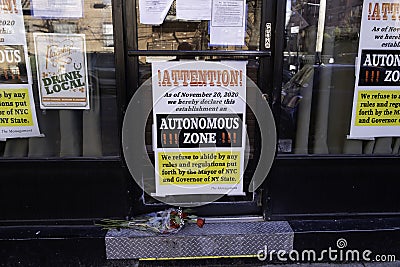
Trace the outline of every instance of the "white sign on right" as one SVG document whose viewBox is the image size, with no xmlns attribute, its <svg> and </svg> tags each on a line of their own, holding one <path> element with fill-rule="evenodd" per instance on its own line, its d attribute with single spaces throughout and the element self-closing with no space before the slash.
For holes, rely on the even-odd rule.
<svg viewBox="0 0 400 267">
<path fill-rule="evenodd" d="M 358 54 L 358 63 L 356 67 L 356 78 L 353 102 L 352 116 L 349 139 L 358 139 L 377 137 L 400 136 L 400 34 L 400 3 L 396 0 L 364 1 L 362 16 L 359 47 Z"/>
<path fill-rule="evenodd" d="M 245 33 L 245 21 L 246 17 L 245 10 L 245 0 L 212 0 L 212 9 L 210 27 L 210 45 L 244 45 Z"/>
</svg>

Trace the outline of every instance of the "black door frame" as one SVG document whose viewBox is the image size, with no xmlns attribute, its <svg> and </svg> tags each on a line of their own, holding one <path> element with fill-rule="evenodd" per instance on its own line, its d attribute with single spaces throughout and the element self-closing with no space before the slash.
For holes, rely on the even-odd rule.
<svg viewBox="0 0 400 267">
<path fill-rule="evenodd" d="M 253 57 L 259 58 L 258 85 L 262 92 L 266 95 L 273 96 L 268 98 L 272 104 L 272 98 L 276 98 L 276 89 L 281 90 L 276 85 L 281 83 L 281 57 L 274 57 L 272 52 L 277 44 L 280 47 L 281 43 L 275 35 L 275 33 L 280 31 L 274 27 L 285 25 L 283 24 L 276 24 L 275 20 L 282 16 L 276 16 L 277 12 L 277 8 L 285 8 L 286 3 L 282 4 L 277 4 L 283 1 L 271 0 L 263 0 L 262 3 L 260 33 L 260 51 L 232 51 L 210 50 L 202 51 L 150 50 L 139 50 L 138 45 L 137 30 L 136 1 L 128 1 L 124 3 L 125 25 L 125 37 L 126 65 L 126 73 L 132 73 L 132 75 L 127 75 L 127 84 L 132 85 L 127 87 L 127 104 L 130 98 L 135 92 L 135 88 L 138 88 L 139 75 L 138 56 L 230 56 Z M 262 214 L 262 209 L 261 207 L 263 187 L 252 201 L 240 201 L 218 202 L 196 208 L 199 214 L 215 215 L 234 214 Z M 144 212 L 162 207 L 162 205 L 148 205 L 143 203 L 142 199 L 138 200 L 138 197 L 132 197 L 136 200 L 132 205 L 134 212 Z M 271 27 L 270 36 L 266 36 L 266 26 Z M 269 38 L 270 46 L 265 46 L 266 38 Z M 136 188 L 135 192 L 140 195 L 141 189 Z"/>
</svg>

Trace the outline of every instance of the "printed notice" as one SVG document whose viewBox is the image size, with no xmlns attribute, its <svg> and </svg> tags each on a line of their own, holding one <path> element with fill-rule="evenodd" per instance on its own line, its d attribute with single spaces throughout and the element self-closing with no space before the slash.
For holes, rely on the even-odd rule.
<svg viewBox="0 0 400 267">
<path fill-rule="evenodd" d="M 27 51 L 27 48 L 25 36 L 25 30 L 22 9 L 20 0 L 0 1 L 0 78 L 0 84 L 25 84 L 32 83 Z"/>
<path fill-rule="evenodd" d="M 25 30 L 22 10 L 21 1 L 19 0 L 4 0 L 0 2 L 0 44 L 12 45 L 21 44 L 23 45 L 26 44 L 25 37 Z"/>
<path fill-rule="evenodd" d="M 140 23 L 144 24 L 157 25 L 161 25 L 163 22 L 172 4 L 173 0 L 139 0 L 139 9 Z"/>
<path fill-rule="evenodd" d="M 240 183 L 240 161 L 241 157 L 240 152 L 215 152 L 203 153 L 181 152 L 174 152 L 166 153 L 160 152 L 158 156 L 159 167 L 158 171 L 161 185 L 208 185 L 212 183 L 215 189 L 216 188 L 222 185 L 236 185 Z M 212 186 L 210 189 L 213 190 Z"/>
<path fill-rule="evenodd" d="M 31 85 L 0 85 L 0 139 L 13 138 L 32 137 L 40 135 L 35 111 L 35 106 L 33 100 Z"/>
<path fill-rule="evenodd" d="M 211 0 L 176 0 L 176 13 L 177 19 L 190 20 L 210 20 L 211 18 Z"/>
<path fill-rule="evenodd" d="M 400 126 L 400 90 L 384 90 L 386 91 L 358 90 L 358 104 L 356 110 L 357 110 L 355 124 L 357 126 Z"/>
<path fill-rule="evenodd" d="M 34 17 L 51 18 L 83 18 L 83 0 L 54 0 L 50 1 L 46 0 L 31 0 L 31 6 Z"/>
<path fill-rule="evenodd" d="M 156 196 L 202 194 L 216 194 L 243 195 L 243 179 L 245 138 L 246 90 L 245 78 L 246 62 L 219 62 L 185 61 L 183 62 L 155 62 L 152 66 L 153 78 L 152 82 L 153 94 L 153 114 L 155 124 L 153 134 L 155 156 L 156 184 Z"/>
<path fill-rule="evenodd" d="M 244 1 L 240 0 L 231 0 L 225 1 L 217 0 L 213 0 L 212 11 L 212 16 L 211 27 L 243 27 L 244 7 Z"/>
<path fill-rule="evenodd" d="M 400 50 L 399 3 L 393 0 L 378 1 L 365 1 L 363 6 L 358 57 L 359 62 L 356 68 L 356 77 L 352 115 L 352 119 L 349 138 L 353 139 L 389 136 L 400 136 Z"/>
<path fill-rule="evenodd" d="M 24 22 L 21 1 L 19 0 L 4 0 L 0 2 L 0 140 L 5 140 L 9 138 L 18 138 L 40 136 L 37 121 L 34 102 L 31 85 L 32 81 L 26 43 Z"/>
<path fill-rule="evenodd" d="M 246 17 L 245 10 L 245 0 L 212 0 L 212 15 L 210 25 L 210 45 L 244 45 L 245 33 L 245 21 Z"/>
<path fill-rule="evenodd" d="M 34 33 L 35 50 L 40 97 L 41 109 L 89 109 L 89 97 L 85 39 L 85 35 L 81 34 L 46 34 Z"/>
</svg>

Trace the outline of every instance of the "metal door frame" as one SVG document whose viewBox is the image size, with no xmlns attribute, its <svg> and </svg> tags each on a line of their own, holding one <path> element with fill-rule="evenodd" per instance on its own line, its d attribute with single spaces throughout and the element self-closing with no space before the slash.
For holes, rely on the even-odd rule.
<svg viewBox="0 0 400 267">
<path fill-rule="evenodd" d="M 131 97 L 138 88 L 139 75 L 138 56 L 232 56 L 255 57 L 259 58 L 258 85 L 263 94 L 270 96 L 269 101 L 272 105 L 280 94 L 280 90 L 282 67 L 282 58 L 273 54 L 279 54 L 279 49 L 283 49 L 283 32 L 276 27 L 284 27 L 284 23 L 277 23 L 276 20 L 284 16 L 277 16 L 277 11 L 280 7 L 284 12 L 286 3 L 275 0 L 262 0 L 260 35 L 260 51 L 228 51 L 214 50 L 196 51 L 156 50 L 139 50 L 138 45 L 138 39 L 136 9 L 136 1 L 127 1 L 123 3 L 124 23 L 124 49 L 126 69 L 125 73 L 126 77 L 126 101 L 122 103 L 126 107 Z M 260 195 L 252 201 L 228 202 L 218 202 L 197 208 L 198 212 L 209 215 L 238 214 L 262 214 L 262 200 Z M 147 205 L 138 200 L 143 191 L 135 185 L 133 200 L 136 199 L 132 205 L 133 213 L 139 213 L 161 208 L 164 205 Z M 275 36 L 277 32 L 282 32 L 282 35 Z M 265 191 L 262 187 L 260 192 Z M 275 92 L 279 89 L 279 93 Z"/>
</svg>

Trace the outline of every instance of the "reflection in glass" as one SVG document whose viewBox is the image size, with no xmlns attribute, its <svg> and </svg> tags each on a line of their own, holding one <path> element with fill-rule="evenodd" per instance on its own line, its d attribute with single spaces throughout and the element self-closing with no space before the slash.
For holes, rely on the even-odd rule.
<svg viewBox="0 0 400 267">
<path fill-rule="evenodd" d="M 32 158 L 67 157 L 94 157 L 115 156 L 119 155 L 115 72 L 113 38 L 111 1 L 100 2 L 92 0 L 84 1 L 84 8 L 83 17 L 78 19 L 50 19 L 35 17 L 31 15 L 30 1 L 22 1 L 29 57 L 33 80 L 33 90 L 39 127 L 44 137 L 24 139 L 9 139 L 5 142 L 0 141 L 0 157 L 28 157 Z M 76 33 L 85 34 L 86 40 L 86 51 L 87 55 L 90 97 L 90 110 L 40 110 L 39 103 L 33 37 L 33 32 L 72 34 Z"/>
<path fill-rule="evenodd" d="M 287 0 L 287 16 L 285 33 L 286 43 L 284 54 L 283 84 L 281 94 L 281 112 L 279 126 L 279 137 L 278 148 L 280 153 L 299 154 L 399 154 L 399 143 L 398 138 L 377 138 L 373 141 L 352 140 L 346 139 L 349 133 L 353 99 L 355 76 L 355 61 L 358 49 L 358 42 L 363 0 L 326 0 L 325 20 L 322 51 L 319 60 L 316 56 L 316 39 L 317 35 L 320 4 L 320 0 Z"/>
</svg>

